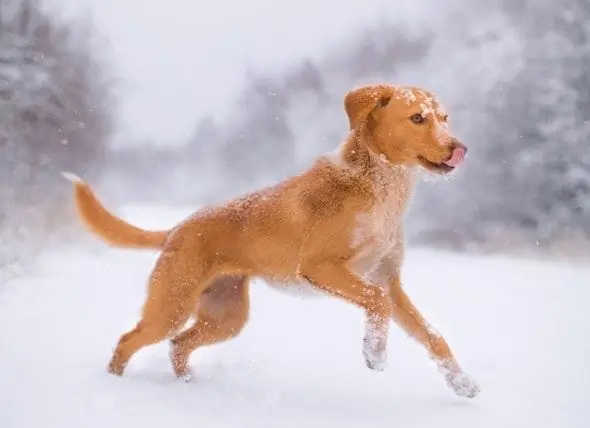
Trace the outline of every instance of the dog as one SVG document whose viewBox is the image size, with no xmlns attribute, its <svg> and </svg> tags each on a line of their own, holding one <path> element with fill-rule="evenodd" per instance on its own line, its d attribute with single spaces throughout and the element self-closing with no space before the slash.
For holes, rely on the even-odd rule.
<svg viewBox="0 0 590 428">
<path fill-rule="evenodd" d="M 449 174 L 463 162 L 468 148 L 450 133 L 447 114 L 433 93 L 418 87 L 378 84 L 354 88 L 344 96 L 344 107 L 349 123 L 349 134 L 335 151 L 319 157 L 307 171 L 276 184 L 226 202 L 199 210 L 170 230 L 150 231 L 138 228 L 119 218 L 104 207 L 88 184 L 69 172 L 63 175 L 74 182 L 75 203 L 79 216 L 88 229 L 113 246 L 128 248 L 149 248 L 161 251 L 149 278 L 147 295 L 140 320 L 135 327 L 120 338 L 108 367 L 110 373 L 121 376 L 130 359 L 140 348 L 171 338 L 170 356 L 175 375 L 190 382 L 189 357 L 195 349 L 228 340 L 238 335 L 248 320 L 250 279 L 256 277 L 280 287 L 305 285 L 360 307 L 366 313 L 366 332 L 363 339 L 364 361 L 371 370 L 383 371 L 386 365 L 388 331 L 391 319 L 424 346 L 445 377 L 448 385 L 458 396 L 473 398 L 481 391 L 479 385 L 461 369 L 444 338 L 433 329 L 413 304 L 402 288 L 400 271 L 404 256 L 403 218 L 420 168 L 439 174 Z M 194 324 L 182 329 L 192 316 Z"/>
</svg>

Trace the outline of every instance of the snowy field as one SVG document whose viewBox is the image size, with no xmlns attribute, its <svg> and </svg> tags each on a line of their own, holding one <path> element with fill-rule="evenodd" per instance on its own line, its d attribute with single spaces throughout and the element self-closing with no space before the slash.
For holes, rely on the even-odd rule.
<svg viewBox="0 0 590 428">
<path fill-rule="evenodd" d="M 191 361 L 197 379 L 192 385 L 174 381 L 165 343 L 142 350 L 131 362 L 123 379 L 107 375 L 105 368 L 118 337 L 135 323 L 143 299 L 146 279 L 156 255 L 151 252 L 122 251 L 106 248 L 91 253 L 68 249 L 46 256 L 40 275 L 0 285 L 0 428 L 58 427 L 62 428 L 201 427 L 414 427 L 568 427 L 589 427 L 590 421 L 590 268 L 567 265 L 447 254 L 421 250 L 410 250 L 405 268 L 406 289 L 432 324 L 446 337 L 465 370 L 479 382 L 483 392 L 473 400 L 456 397 L 419 346 L 394 327 L 391 331 L 388 369 L 383 373 L 372 372 L 365 367 L 360 349 L 363 327 L 361 311 L 329 298 L 300 299 L 280 293 L 259 282 L 253 286 L 251 320 L 242 335 L 232 341 L 195 352 Z M 171 225 L 185 214 L 177 211 L 128 209 L 125 216 L 143 226 Z"/>
</svg>

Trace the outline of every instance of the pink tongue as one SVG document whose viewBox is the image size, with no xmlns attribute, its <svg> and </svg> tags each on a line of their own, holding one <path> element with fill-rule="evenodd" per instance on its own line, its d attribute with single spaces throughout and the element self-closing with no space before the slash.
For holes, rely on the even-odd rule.
<svg viewBox="0 0 590 428">
<path fill-rule="evenodd" d="M 452 157 L 448 160 L 443 163 L 446 165 L 452 167 L 456 167 L 460 165 L 463 161 L 465 156 L 465 149 L 458 147 L 453 150 Z"/>
</svg>

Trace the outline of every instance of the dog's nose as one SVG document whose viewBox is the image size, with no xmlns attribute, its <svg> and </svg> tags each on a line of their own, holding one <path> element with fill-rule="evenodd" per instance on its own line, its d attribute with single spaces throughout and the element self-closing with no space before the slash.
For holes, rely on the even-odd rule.
<svg viewBox="0 0 590 428">
<path fill-rule="evenodd" d="M 463 153 L 466 154 L 468 150 L 466 146 L 457 139 L 455 138 L 454 137 L 451 141 L 451 147 L 453 148 L 453 152 L 456 149 L 462 149 Z"/>
</svg>

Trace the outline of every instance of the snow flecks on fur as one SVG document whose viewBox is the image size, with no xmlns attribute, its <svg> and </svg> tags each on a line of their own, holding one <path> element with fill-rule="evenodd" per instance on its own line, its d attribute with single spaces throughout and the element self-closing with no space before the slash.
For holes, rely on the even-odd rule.
<svg viewBox="0 0 590 428">
<path fill-rule="evenodd" d="M 387 158 L 382 152 L 379 156 L 379 159 L 385 164 L 390 164 L 390 162 Z"/>
<path fill-rule="evenodd" d="M 393 98 L 404 100 L 407 105 L 411 105 L 417 102 L 423 116 L 426 117 L 433 115 L 439 116 L 441 117 L 447 114 L 445 109 L 437 98 L 431 94 L 419 89 L 406 86 L 402 86 L 394 88 Z"/>
<path fill-rule="evenodd" d="M 395 91 L 395 93 L 394 97 L 400 99 L 400 98 L 404 100 L 408 105 L 415 102 L 417 98 L 416 97 L 415 90 L 412 89 L 408 87 L 403 86 Z"/>
<path fill-rule="evenodd" d="M 378 317 L 373 316 L 369 316 L 365 325 L 366 329 L 363 341 L 363 353 L 366 364 L 371 370 L 382 371 L 386 368 L 387 362 L 387 336 L 388 328 L 382 328 L 383 320 Z"/>
<path fill-rule="evenodd" d="M 433 116 L 436 117 L 442 117 L 446 116 L 446 110 L 442 106 L 438 99 L 431 95 L 427 95 L 420 103 L 420 107 L 422 111 L 422 116 L 427 117 Z"/>
<path fill-rule="evenodd" d="M 434 133 L 437 140 L 442 146 L 447 146 L 451 142 L 452 138 L 448 125 L 444 122 L 435 117 L 433 120 Z"/>
<path fill-rule="evenodd" d="M 448 113 L 447 112 L 447 111 L 438 99 L 436 101 L 436 106 L 435 110 L 436 114 L 442 117 L 446 117 Z"/>
<path fill-rule="evenodd" d="M 334 150 L 324 154 L 324 158 L 333 164 L 337 166 L 345 166 L 344 153 L 345 146 L 346 144 L 346 140 L 342 141 Z"/>
<path fill-rule="evenodd" d="M 423 117 L 428 117 L 434 114 L 434 110 L 432 106 L 432 103 L 428 102 L 425 101 L 425 102 L 420 103 L 421 113 Z"/>
<path fill-rule="evenodd" d="M 430 336 L 433 337 L 437 339 L 442 338 L 441 334 L 430 324 L 427 322 L 425 322 L 427 331 Z"/>
</svg>

